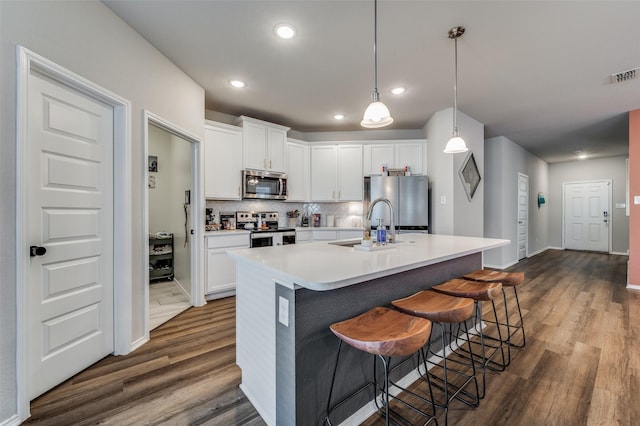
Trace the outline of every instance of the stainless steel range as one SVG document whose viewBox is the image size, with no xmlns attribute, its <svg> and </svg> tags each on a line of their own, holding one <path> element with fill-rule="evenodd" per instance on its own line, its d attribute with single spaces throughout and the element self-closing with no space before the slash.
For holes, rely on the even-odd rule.
<svg viewBox="0 0 640 426">
<path fill-rule="evenodd" d="M 295 229 L 289 228 L 278 228 L 279 216 L 279 212 L 242 212 L 240 211 L 236 213 L 236 223 L 238 229 L 251 229 L 250 242 L 250 248 L 284 245 L 295 244 L 296 236 Z"/>
</svg>

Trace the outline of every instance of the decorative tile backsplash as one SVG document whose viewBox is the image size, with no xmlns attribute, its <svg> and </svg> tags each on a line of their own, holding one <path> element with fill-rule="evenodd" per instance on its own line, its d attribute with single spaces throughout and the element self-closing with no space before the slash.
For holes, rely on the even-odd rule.
<svg viewBox="0 0 640 426">
<path fill-rule="evenodd" d="M 300 226 L 302 214 L 306 212 L 310 216 L 315 213 L 321 213 L 321 226 L 326 226 L 327 216 L 334 215 L 334 226 L 339 227 L 358 227 L 362 226 L 363 211 L 363 202 L 327 203 L 285 203 L 281 201 L 259 200 L 231 201 L 216 201 L 208 200 L 206 204 L 206 208 L 212 208 L 215 214 L 216 222 L 219 222 L 219 212 L 253 211 L 257 212 L 270 211 L 277 211 L 280 215 L 280 221 L 279 226 L 283 227 L 288 226 L 286 212 L 299 209 L 300 215 L 297 219 L 297 226 Z"/>
</svg>

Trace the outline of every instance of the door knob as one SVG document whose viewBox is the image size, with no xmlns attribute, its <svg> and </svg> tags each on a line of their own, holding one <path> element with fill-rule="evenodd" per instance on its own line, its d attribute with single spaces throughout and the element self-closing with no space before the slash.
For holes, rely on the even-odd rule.
<svg viewBox="0 0 640 426">
<path fill-rule="evenodd" d="M 46 248 L 41 246 L 30 246 L 30 257 L 41 256 L 45 254 L 46 252 Z"/>
</svg>

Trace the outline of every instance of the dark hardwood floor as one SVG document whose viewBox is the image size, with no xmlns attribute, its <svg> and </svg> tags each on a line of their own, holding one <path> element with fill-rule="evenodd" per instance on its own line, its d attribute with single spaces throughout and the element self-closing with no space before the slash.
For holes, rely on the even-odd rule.
<svg viewBox="0 0 640 426">
<path fill-rule="evenodd" d="M 521 262 L 510 269 L 524 271 L 528 279 L 518 290 L 525 317 L 527 347 L 512 351 L 512 363 L 504 372 L 487 374 L 487 395 L 478 409 L 471 409 L 461 404 L 453 404 L 449 414 L 449 424 L 472 425 L 638 425 L 640 406 L 635 400 L 640 391 L 640 352 L 634 347 L 640 336 L 640 292 L 626 290 L 627 257 L 595 253 L 550 250 Z M 265 424 L 239 389 L 240 371 L 235 364 L 235 298 L 212 301 L 203 308 L 191 308 L 153 331 L 149 342 L 129 355 L 106 358 L 32 402 L 31 409 L 32 416 L 26 424 L 67 425 L 109 424 L 118 425 L 261 425 Z M 383 424 L 375 415 L 364 424 Z"/>
</svg>

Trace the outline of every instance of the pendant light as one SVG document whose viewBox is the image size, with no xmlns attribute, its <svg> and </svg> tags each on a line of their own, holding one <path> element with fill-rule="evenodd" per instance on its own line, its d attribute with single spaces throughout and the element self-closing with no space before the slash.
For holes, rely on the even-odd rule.
<svg viewBox="0 0 640 426">
<path fill-rule="evenodd" d="M 454 39 L 455 51 L 455 70 L 454 93 L 453 125 L 453 129 L 452 136 L 447 143 L 444 150 L 444 153 L 451 153 L 451 154 L 467 152 L 468 149 L 464 140 L 459 135 L 457 124 L 457 67 L 457 39 L 464 34 L 465 28 L 461 26 L 451 28 L 448 33 L 448 38 Z"/>
<path fill-rule="evenodd" d="M 377 0 L 374 0 L 374 89 L 372 93 L 372 103 L 366 108 L 361 125 L 367 128 L 377 128 L 384 127 L 392 123 L 393 119 L 390 115 L 389 110 L 386 105 L 379 100 L 379 93 L 377 87 Z"/>
</svg>

